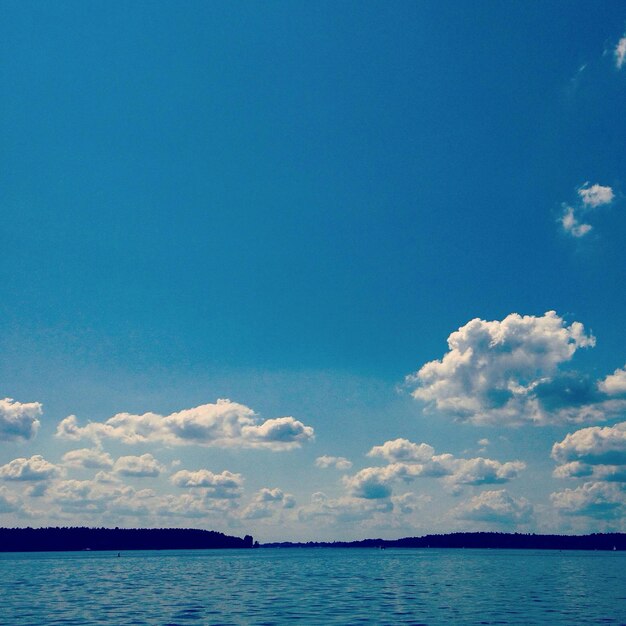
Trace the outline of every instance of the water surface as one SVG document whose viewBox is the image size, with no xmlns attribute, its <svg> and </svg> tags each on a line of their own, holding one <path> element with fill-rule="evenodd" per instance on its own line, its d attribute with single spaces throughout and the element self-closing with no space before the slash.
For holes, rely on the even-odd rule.
<svg viewBox="0 0 626 626">
<path fill-rule="evenodd" d="M 87 625 L 164 625 L 291 624 L 626 624 L 626 553 L 560 551 L 417 549 L 288 549 L 123 552 L 119 558 L 112 552 L 40 553 L 0 553 L 0 626 Z"/>
</svg>

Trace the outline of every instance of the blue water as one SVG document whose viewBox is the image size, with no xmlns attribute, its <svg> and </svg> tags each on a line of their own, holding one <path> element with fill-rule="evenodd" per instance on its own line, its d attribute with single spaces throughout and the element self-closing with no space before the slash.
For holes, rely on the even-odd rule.
<svg viewBox="0 0 626 626">
<path fill-rule="evenodd" d="M 294 549 L 123 552 L 120 558 L 110 552 L 0 554 L 0 625 L 5 626 L 83 625 L 94 624 L 123 625 L 342 624 L 626 624 L 626 553 L 535 551 L 454 550 Z"/>
</svg>

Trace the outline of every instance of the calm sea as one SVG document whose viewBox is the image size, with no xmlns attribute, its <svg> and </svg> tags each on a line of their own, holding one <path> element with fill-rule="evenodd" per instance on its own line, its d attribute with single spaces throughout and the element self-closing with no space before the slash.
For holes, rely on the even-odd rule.
<svg viewBox="0 0 626 626">
<path fill-rule="evenodd" d="M 88 625 L 293 624 L 626 624 L 626 552 L 508 551 L 501 550 L 293 549 L 122 552 L 120 557 L 110 552 L 0 554 L 0 622 L 3 626 Z"/>
</svg>

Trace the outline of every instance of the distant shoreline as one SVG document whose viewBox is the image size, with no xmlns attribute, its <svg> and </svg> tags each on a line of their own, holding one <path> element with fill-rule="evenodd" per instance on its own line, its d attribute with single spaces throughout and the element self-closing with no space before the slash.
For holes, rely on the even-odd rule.
<svg viewBox="0 0 626 626">
<path fill-rule="evenodd" d="M 484 532 L 468 532 L 408 537 L 394 540 L 384 539 L 369 539 L 353 541 L 317 542 L 271 542 L 260 544 L 249 535 L 240 538 L 209 530 L 164 528 L 142 529 L 70 527 L 50 527 L 46 528 L 0 528 L 0 552 L 92 551 L 165 550 L 198 549 L 306 548 L 364 548 L 375 549 L 398 548 L 513 549 L 554 550 L 585 550 L 626 551 L 626 533 L 600 533 L 584 535 L 554 535 Z"/>
<path fill-rule="evenodd" d="M 430 548 L 482 549 L 587 550 L 626 551 L 626 533 L 600 533 L 585 535 L 554 535 L 484 532 L 462 532 L 418 537 L 408 537 L 394 540 L 372 539 L 344 542 L 275 542 L 260 544 L 260 548 L 312 548 L 316 547 L 343 548 Z"/>
<path fill-rule="evenodd" d="M 194 529 L 140 529 L 71 527 L 49 527 L 45 528 L 0 528 L 0 552 L 79 551 L 107 551 L 199 549 L 248 549 L 253 547 L 253 538 L 247 534 L 244 538 L 230 536 L 214 531 Z"/>
</svg>

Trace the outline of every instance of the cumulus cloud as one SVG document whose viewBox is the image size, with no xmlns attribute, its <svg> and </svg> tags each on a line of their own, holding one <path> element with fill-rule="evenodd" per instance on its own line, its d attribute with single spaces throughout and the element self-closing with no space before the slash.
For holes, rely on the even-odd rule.
<svg viewBox="0 0 626 626">
<path fill-rule="evenodd" d="M 113 466 L 113 460 L 110 454 L 98 449 L 90 449 L 84 448 L 70 451 L 63 455 L 62 460 L 63 464 L 68 467 L 78 468 L 99 469 L 111 469 Z"/>
<path fill-rule="evenodd" d="M 5 480 L 20 481 L 40 481 L 47 480 L 59 476 L 61 472 L 60 468 L 47 461 L 40 455 L 34 455 L 29 458 L 17 458 L 0 468 L 0 478 Z"/>
<path fill-rule="evenodd" d="M 373 457 L 381 457 L 390 462 L 424 462 L 432 458 L 434 454 L 434 447 L 424 443 L 416 444 L 406 439 L 399 438 L 384 443 L 383 445 L 374 447 L 368 452 L 368 456 Z"/>
<path fill-rule="evenodd" d="M 116 439 L 128 444 L 154 442 L 176 445 L 194 444 L 208 446 L 231 447 L 264 448 L 277 451 L 293 449 L 314 438 L 314 429 L 291 417 L 274 418 L 261 422 L 251 408 L 222 398 L 214 404 L 206 404 L 165 416 L 154 413 L 139 415 L 120 413 L 103 422 L 91 422 L 84 426 L 79 425 L 76 416 L 68 416 L 58 425 L 57 436 L 71 440 L 90 439 L 98 442 L 101 438 Z"/>
<path fill-rule="evenodd" d="M 616 369 L 613 374 L 607 375 L 604 380 L 600 381 L 598 386 L 601 391 L 611 396 L 626 394 L 626 365 L 625 367 Z"/>
<path fill-rule="evenodd" d="M 81 523 L 87 523 L 91 520 L 115 520 L 120 517 L 146 518 L 157 524 L 159 518 L 181 518 L 204 519 L 217 516 L 222 521 L 236 505 L 232 500 L 215 500 L 207 490 L 196 490 L 181 495 L 159 494 L 151 489 L 136 489 L 122 483 L 112 475 L 108 475 L 112 480 L 65 480 L 52 483 L 45 495 L 46 499 L 53 512 L 57 507 L 60 511 L 71 515 L 73 519 L 81 518 Z"/>
<path fill-rule="evenodd" d="M 592 427 L 584 428 L 569 434 L 561 442 L 555 443 L 552 449 L 552 458 L 561 463 L 573 461 L 578 461 L 590 464 L 626 464 L 626 421 L 611 427 Z"/>
<path fill-rule="evenodd" d="M 126 495 L 130 497 L 136 492 L 133 488 L 117 483 L 103 483 L 95 481 L 70 479 L 55 482 L 47 492 L 47 497 L 51 503 L 58 506 L 64 511 L 79 514 L 86 514 L 101 513 L 105 511 L 109 502 Z"/>
<path fill-rule="evenodd" d="M 299 508 L 298 516 L 301 521 L 325 521 L 331 523 L 352 523 L 367 520 L 377 515 L 390 513 L 394 510 L 392 500 L 366 500 L 352 497 L 330 498 L 322 492 L 317 492 L 312 495 L 310 504 Z"/>
<path fill-rule="evenodd" d="M 471 459 L 458 459 L 453 465 L 454 468 L 450 476 L 449 480 L 452 484 L 463 485 L 474 485 L 501 484 L 516 478 L 521 471 L 525 469 L 526 465 L 520 461 L 515 461 L 502 463 L 496 460 L 479 457 Z"/>
<path fill-rule="evenodd" d="M 368 499 L 386 498 L 391 495 L 394 483 L 401 481 L 407 483 L 419 477 L 444 478 L 448 486 L 500 484 L 508 482 L 516 477 L 525 467 L 525 463 L 518 461 L 503 463 L 495 460 L 482 458 L 466 459 L 458 459 L 448 454 L 435 456 L 425 464 L 394 463 L 383 467 L 371 467 L 363 469 L 353 476 L 344 478 L 344 483 L 353 496 Z"/>
<path fill-rule="evenodd" d="M 39 402 L 21 403 L 9 398 L 0 399 L 0 441 L 5 441 L 28 440 L 34 438 L 40 426 L 40 422 L 37 418 L 42 415 L 42 406 Z"/>
<path fill-rule="evenodd" d="M 344 457 L 340 457 L 325 455 L 318 457 L 315 461 L 315 465 L 319 468 L 325 469 L 330 468 L 334 468 L 340 470 L 349 470 L 352 466 L 352 462 Z"/>
<path fill-rule="evenodd" d="M 381 499 L 388 498 L 392 493 L 392 486 L 395 481 L 402 480 L 407 482 L 413 479 L 419 471 L 419 466 L 415 466 L 403 463 L 396 463 L 381 467 L 370 467 L 362 469 L 356 475 L 344 477 L 343 482 L 354 497 L 366 499 Z"/>
<path fill-rule="evenodd" d="M 172 475 L 170 479 L 173 484 L 181 488 L 202 488 L 207 497 L 222 499 L 235 498 L 240 497 L 244 479 L 241 474 L 233 473 L 225 470 L 218 474 L 212 472 L 206 469 L 202 469 L 195 471 L 181 470 Z"/>
<path fill-rule="evenodd" d="M 210 494 L 193 492 L 176 496 L 170 495 L 154 498 L 146 506 L 147 513 L 161 517 L 187 518 L 204 519 L 212 517 L 222 521 L 230 516 L 231 512 L 238 506 L 234 500 L 213 498 Z"/>
<path fill-rule="evenodd" d="M 268 488 L 261 488 L 254 496 L 251 502 L 242 512 L 242 518 L 247 519 L 259 519 L 272 517 L 277 510 L 294 508 L 296 503 L 293 495 L 284 493 L 281 489 L 277 488 L 272 489 Z"/>
<path fill-rule="evenodd" d="M 533 514 L 533 506 L 524 498 L 516 498 L 510 495 L 505 489 L 499 490 L 484 491 L 473 497 L 469 501 L 458 506 L 453 512 L 457 518 L 467 520 L 489 523 L 504 524 L 517 524 L 529 522 Z"/>
<path fill-rule="evenodd" d="M 117 459 L 113 467 L 113 471 L 120 475 L 130 477 L 157 477 L 166 469 L 151 454 L 147 453 L 139 456 L 123 456 Z"/>
<path fill-rule="evenodd" d="M 592 229 L 591 225 L 583 221 L 584 218 L 590 211 L 599 207 L 611 204 L 615 197 L 613 189 L 609 186 L 605 186 L 598 184 L 591 185 L 588 181 L 577 190 L 579 201 L 573 206 L 563 205 L 563 213 L 559 219 L 565 232 L 574 237 L 579 238 L 584 236 L 589 233 Z"/>
<path fill-rule="evenodd" d="M 422 462 L 393 462 L 381 467 L 368 467 L 361 470 L 354 475 L 344 477 L 343 482 L 352 496 L 367 499 L 383 499 L 391 496 L 394 484 L 410 482 L 417 478 L 442 478 L 448 486 L 503 484 L 516 478 L 527 465 L 520 461 L 501 462 L 496 460 L 480 457 L 467 459 L 448 454 L 435 455 L 433 447 L 426 444 L 415 444 L 405 439 L 397 439 L 371 449 L 370 456 L 381 456 L 389 460 L 398 458 L 421 459 Z"/>
<path fill-rule="evenodd" d="M 574 489 L 569 489 L 551 494 L 551 499 L 555 507 L 562 515 L 573 516 L 582 516 L 600 519 L 609 519 L 622 518 L 626 512 L 626 492 L 623 484 L 605 482 L 587 482 Z"/>
<path fill-rule="evenodd" d="M 621 69 L 626 61 L 626 35 L 620 39 L 614 51 L 615 61 L 616 66 L 618 70 Z"/>
<path fill-rule="evenodd" d="M 0 514 L 12 513 L 21 510 L 21 503 L 18 497 L 4 486 L 0 486 Z"/>
<path fill-rule="evenodd" d="M 617 482 L 626 482 L 626 465 L 588 464 L 577 461 L 573 461 L 556 467 L 553 473 L 554 477 L 568 479 L 586 478 L 598 481 Z"/>
<path fill-rule="evenodd" d="M 410 514 L 422 508 L 427 503 L 431 502 L 432 498 L 426 494 L 418 495 L 411 492 L 408 492 L 398 496 L 392 496 L 391 500 L 393 504 L 394 510 L 402 514 Z"/>
<path fill-rule="evenodd" d="M 587 183 L 578 190 L 578 194 L 582 202 L 585 207 L 595 208 L 612 202 L 614 198 L 614 193 L 611 187 L 597 184 L 589 186 L 589 183 Z"/>
<path fill-rule="evenodd" d="M 554 472 L 555 477 L 562 478 L 591 478 L 597 481 L 626 482 L 626 421 L 610 427 L 591 427 L 582 429 L 569 434 L 560 442 L 554 444 L 552 450 L 552 457 L 559 465 Z"/>
<path fill-rule="evenodd" d="M 412 395 L 426 404 L 426 409 L 449 415 L 458 421 L 476 424 L 497 424 L 507 426 L 527 424 L 543 425 L 554 423 L 601 421 L 617 416 L 626 406 L 626 400 L 611 398 L 592 381 L 574 372 L 561 372 L 559 367 L 571 360 L 577 350 L 595 346 L 595 338 L 578 322 L 567 323 L 552 310 L 541 316 L 521 316 L 513 313 L 500 321 L 471 320 L 448 337 L 449 350 L 442 359 L 426 363 L 414 374 L 407 377 L 407 384 L 413 388 Z"/>
</svg>

